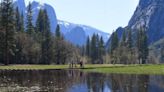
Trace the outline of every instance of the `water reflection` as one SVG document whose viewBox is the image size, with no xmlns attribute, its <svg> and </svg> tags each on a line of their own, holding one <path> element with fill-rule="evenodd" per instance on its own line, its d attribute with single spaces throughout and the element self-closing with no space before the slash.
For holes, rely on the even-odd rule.
<svg viewBox="0 0 164 92">
<path fill-rule="evenodd" d="M 48 70 L 46 71 L 0 71 L 0 92 L 50 92 L 164 92 L 164 76 L 159 76 L 139 75 L 134 75 L 114 74 L 109 74 L 91 73 L 87 73 L 81 72 L 77 70 Z"/>
</svg>

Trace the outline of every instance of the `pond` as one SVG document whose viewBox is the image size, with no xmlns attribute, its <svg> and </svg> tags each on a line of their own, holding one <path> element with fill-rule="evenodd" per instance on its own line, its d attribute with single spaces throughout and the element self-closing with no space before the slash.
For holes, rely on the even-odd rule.
<svg viewBox="0 0 164 92">
<path fill-rule="evenodd" d="M 0 92 L 164 92 L 164 76 L 150 75 L 136 75 L 116 74 L 110 74 L 90 73 L 83 72 L 76 70 L 42 70 L 38 71 L 37 70 L 33 71 L 0 71 Z"/>
</svg>

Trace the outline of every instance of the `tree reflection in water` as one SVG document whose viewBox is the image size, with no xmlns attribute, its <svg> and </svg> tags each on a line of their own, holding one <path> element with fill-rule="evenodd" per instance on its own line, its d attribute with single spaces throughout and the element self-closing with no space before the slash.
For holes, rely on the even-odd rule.
<svg viewBox="0 0 164 92">
<path fill-rule="evenodd" d="M 160 76 L 140 75 L 136 75 L 116 74 L 110 74 L 90 73 L 83 72 L 76 70 L 46 70 L 38 71 L 34 70 L 36 71 L 0 71 L 0 92 L 17 92 L 30 91 L 28 92 L 35 91 L 55 92 L 155 92 L 153 91 L 159 92 L 163 92 L 164 90 L 164 76 Z"/>
</svg>

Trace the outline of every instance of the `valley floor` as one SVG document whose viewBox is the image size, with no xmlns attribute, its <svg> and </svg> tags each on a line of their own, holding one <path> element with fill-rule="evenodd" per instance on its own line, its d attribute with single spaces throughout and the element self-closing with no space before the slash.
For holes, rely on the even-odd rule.
<svg viewBox="0 0 164 92">
<path fill-rule="evenodd" d="M 162 65 L 152 65 L 148 64 L 150 65 L 115 65 L 108 67 L 104 66 L 106 67 L 96 67 L 92 69 L 90 68 L 91 69 L 87 68 L 89 69 L 84 69 L 84 71 L 89 72 L 105 73 L 107 74 L 107 73 L 122 74 L 142 74 L 157 75 L 164 75 L 164 65 L 160 64 Z"/>
<path fill-rule="evenodd" d="M 105 64 L 101 65 L 98 64 L 94 65 L 85 65 L 85 68 L 80 70 L 87 72 L 92 72 L 103 73 L 110 74 L 108 73 L 123 74 L 147 74 L 164 75 L 164 65 L 160 64 L 162 65 L 117 65 Z M 10 65 L 8 66 L 0 66 L 0 70 L 40 70 L 57 69 L 69 69 L 69 65 Z M 80 69 L 79 66 L 78 65 L 76 69 Z"/>
</svg>

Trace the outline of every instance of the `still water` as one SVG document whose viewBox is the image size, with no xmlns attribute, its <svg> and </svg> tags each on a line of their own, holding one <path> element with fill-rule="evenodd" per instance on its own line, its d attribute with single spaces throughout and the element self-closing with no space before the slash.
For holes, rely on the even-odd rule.
<svg viewBox="0 0 164 92">
<path fill-rule="evenodd" d="M 90 73 L 85 73 L 80 71 L 74 70 L 45 70 L 43 71 L 0 71 L 0 92 L 164 92 L 164 76 L 148 75 L 136 75 L 116 74 L 110 74 Z"/>
</svg>

